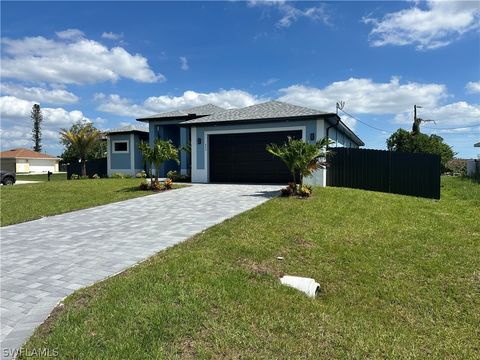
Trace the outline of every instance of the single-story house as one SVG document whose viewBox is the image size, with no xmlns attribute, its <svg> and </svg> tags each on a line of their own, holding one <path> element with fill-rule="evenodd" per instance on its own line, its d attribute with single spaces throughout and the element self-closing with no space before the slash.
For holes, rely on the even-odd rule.
<svg viewBox="0 0 480 360">
<path fill-rule="evenodd" d="M 364 145 L 363 141 L 335 114 L 298 106 L 278 101 L 270 101 L 238 109 L 225 109 L 211 104 L 163 113 L 136 119 L 149 125 L 148 140 L 151 145 L 155 139 L 171 140 L 176 147 L 190 147 L 190 151 L 181 150 L 180 165 L 172 161 L 166 162 L 159 170 L 159 176 L 165 177 L 169 170 L 175 170 L 182 174 L 191 176 L 193 182 L 276 183 L 287 183 L 291 178 L 285 165 L 266 151 L 266 146 L 271 143 L 283 144 L 290 137 L 298 138 L 313 143 L 327 136 L 334 142 L 333 146 L 358 147 Z M 142 168 L 132 159 L 137 159 L 139 153 L 134 131 L 130 131 L 128 135 L 109 132 L 108 137 L 109 144 L 108 149 L 109 174 L 121 170 L 132 174 Z M 125 156 L 120 159 L 115 152 L 113 143 L 121 140 L 121 135 L 124 141 L 130 140 L 134 147 L 122 145 Z M 314 177 L 306 180 L 309 184 L 326 185 L 326 171 L 320 170 Z"/>
<path fill-rule="evenodd" d="M 0 161 L 2 170 L 14 171 L 18 173 L 28 173 L 57 172 L 59 171 L 59 163 L 61 159 L 55 156 L 39 152 L 24 148 L 17 148 L 15 149 L 7 150 L 0 153 Z"/>
</svg>

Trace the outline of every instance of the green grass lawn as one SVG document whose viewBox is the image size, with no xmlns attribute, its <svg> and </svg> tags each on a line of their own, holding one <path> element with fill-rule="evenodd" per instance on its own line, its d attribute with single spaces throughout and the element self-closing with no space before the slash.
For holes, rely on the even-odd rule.
<svg viewBox="0 0 480 360">
<path fill-rule="evenodd" d="M 26 174 L 17 174 L 17 180 L 38 181 L 48 181 L 48 177 L 46 173 L 44 174 L 34 174 L 30 175 Z M 67 180 L 67 174 L 65 173 L 56 173 L 51 175 L 50 181 L 58 181 Z"/>
<path fill-rule="evenodd" d="M 0 187 L 0 220 L 1 226 L 9 225 L 36 219 L 43 217 L 91 207 L 152 194 L 152 192 L 139 190 L 140 179 L 114 179 L 62 180 L 58 179 L 48 182 Z M 175 185 L 176 188 L 182 185 Z M 32 177 L 35 175 L 27 175 Z"/>
<path fill-rule="evenodd" d="M 480 345 L 480 186 L 460 179 L 446 178 L 442 180 L 442 201 L 339 188 L 317 188 L 311 199 L 276 198 L 252 210 L 219 224 L 119 275 L 76 292 L 65 300 L 65 306 L 36 331 L 25 349 L 56 348 L 63 359 L 161 359 L 165 358 L 322 359 L 410 359 L 414 358 L 449 359 L 479 358 Z M 320 298 L 310 299 L 293 289 L 280 285 L 278 279 L 281 274 L 308 276 L 319 281 L 323 289 Z"/>
</svg>

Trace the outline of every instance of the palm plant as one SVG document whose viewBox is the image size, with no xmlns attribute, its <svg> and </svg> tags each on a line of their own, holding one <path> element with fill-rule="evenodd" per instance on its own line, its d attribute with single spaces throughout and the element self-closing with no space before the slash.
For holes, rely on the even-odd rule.
<svg viewBox="0 0 480 360">
<path fill-rule="evenodd" d="M 68 143 L 71 147 L 78 155 L 80 159 L 82 166 L 82 176 L 87 176 L 86 165 L 86 160 L 87 156 L 95 147 L 100 140 L 102 136 L 101 132 L 94 128 L 95 127 L 87 126 L 75 132 L 65 129 L 61 129 L 60 134 L 61 139 L 66 143 Z"/>
<path fill-rule="evenodd" d="M 313 144 L 308 143 L 302 140 L 293 139 L 289 136 L 287 142 L 282 145 L 273 144 L 267 145 L 266 150 L 273 155 L 281 159 L 288 168 L 292 176 L 293 183 L 297 185 L 297 173 L 299 176 L 299 184 L 302 188 L 304 177 L 309 176 L 315 171 L 325 167 L 327 163 L 323 160 L 329 153 L 327 147 L 331 142 L 327 137 Z"/>
<path fill-rule="evenodd" d="M 174 160 L 178 165 L 180 162 L 178 156 L 179 151 L 173 144 L 170 140 L 166 141 L 167 140 L 156 139 L 152 147 L 148 144 L 142 141 L 139 145 L 139 148 L 142 153 L 143 158 L 145 163 L 149 163 L 151 170 L 152 168 L 152 164 L 155 169 L 155 182 L 158 182 L 158 178 L 160 166 L 166 161 L 170 160 Z"/>
</svg>

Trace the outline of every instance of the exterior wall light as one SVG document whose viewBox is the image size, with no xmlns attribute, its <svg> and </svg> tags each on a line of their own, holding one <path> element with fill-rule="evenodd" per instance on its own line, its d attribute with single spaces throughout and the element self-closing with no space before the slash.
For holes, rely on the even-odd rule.
<svg viewBox="0 0 480 360">
<path fill-rule="evenodd" d="M 314 133 L 310 133 L 310 140 L 313 141 L 315 140 L 315 134 Z"/>
<path fill-rule="evenodd" d="M 202 139 L 201 138 L 197 138 L 197 144 L 201 145 L 200 144 L 202 143 Z"/>
</svg>

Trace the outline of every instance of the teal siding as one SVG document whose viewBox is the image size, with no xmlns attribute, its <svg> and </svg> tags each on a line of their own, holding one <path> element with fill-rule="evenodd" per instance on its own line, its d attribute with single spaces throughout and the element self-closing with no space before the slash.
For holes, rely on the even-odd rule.
<svg viewBox="0 0 480 360">
<path fill-rule="evenodd" d="M 126 170 L 131 168 L 130 163 L 130 153 L 132 150 L 132 144 L 130 144 L 130 134 L 111 134 L 110 137 L 110 147 L 109 151 L 111 155 L 111 168 L 113 169 Z M 128 144 L 129 150 L 127 153 L 123 153 L 119 154 L 113 152 L 114 141 L 128 141 L 129 145 Z"/>
<path fill-rule="evenodd" d="M 135 134 L 134 137 L 134 147 L 133 149 L 135 153 L 135 161 L 134 159 L 135 165 L 135 169 L 144 169 L 144 164 L 142 155 L 139 149 L 139 145 L 141 141 L 141 140 L 138 134 Z"/>
</svg>

